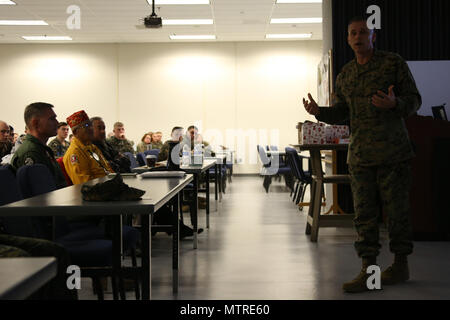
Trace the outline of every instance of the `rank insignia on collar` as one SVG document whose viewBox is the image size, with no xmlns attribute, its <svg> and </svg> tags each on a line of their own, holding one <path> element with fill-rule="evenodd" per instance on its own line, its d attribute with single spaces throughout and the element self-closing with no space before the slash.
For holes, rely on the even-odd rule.
<svg viewBox="0 0 450 320">
<path fill-rule="evenodd" d="M 24 162 L 26 166 L 27 165 L 32 165 L 34 164 L 34 160 L 31 158 L 26 158 Z"/>
<path fill-rule="evenodd" d="M 72 164 L 78 163 L 78 159 L 77 155 L 73 154 L 72 156 L 71 154 L 70 160 Z"/>
</svg>

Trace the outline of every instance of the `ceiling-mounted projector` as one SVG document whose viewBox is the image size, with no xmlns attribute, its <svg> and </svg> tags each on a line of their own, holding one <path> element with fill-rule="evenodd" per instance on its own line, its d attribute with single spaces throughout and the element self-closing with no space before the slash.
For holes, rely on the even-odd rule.
<svg viewBox="0 0 450 320">
<path fill-rule="evenodd" d="M 162 27 L 162 18 L 157 16 L 156 14 L 153 14 L 144 18 L 144 24 L 146 28 L 158 28 Z"/>
</svg>

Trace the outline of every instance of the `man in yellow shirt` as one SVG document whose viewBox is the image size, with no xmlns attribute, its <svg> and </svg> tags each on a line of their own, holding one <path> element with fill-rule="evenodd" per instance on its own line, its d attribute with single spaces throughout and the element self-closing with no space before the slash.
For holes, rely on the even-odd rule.
<svg viewBox="0 0 450 320">
<path fill-rule="evenodd" d="M 74 184 L 80 184 L 96 178 L 102 177 L 114 172 L 100 150 L 92 143 L 93 137 L 93 128 L 88 116 L 84 111 L 79 111 L 67 118 L 67 122 L 71 128 L 74 136 L 70 145 L 63 159 L 64 165 L 67 173 Z"/>
</svg>

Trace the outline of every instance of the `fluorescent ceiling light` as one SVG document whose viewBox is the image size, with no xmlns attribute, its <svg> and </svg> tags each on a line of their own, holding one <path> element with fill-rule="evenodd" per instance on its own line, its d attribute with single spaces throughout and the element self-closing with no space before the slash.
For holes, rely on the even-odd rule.
<svg viewBox="0 0 450 320">
<path fill-rule="evenodd" d="M 9 26 L 40 26 L 47 25 L 49 24 L 42 20 L 0 20 L 0 25 Z"/>
<path fill-rule="evenodd" d="M 170 35 L 170 39 L 173 40 L 215 40 L 217 36 L 213 35 Z"/>
<path fill-rule="evenodd" d="M 22 36 L 23 39 L 30 41 L 71 41 L 72 39 L 71 37 L 65 36 Z"/>
<path fill-rule="evenodd" d="M 312 34 L 310 33 L 308 34 L 268 34 L 266 35 L 266 39 L 304 39 L 311 38 L 312 36 Z"/>
<path fill-rule="evenodd" d="M 277 0 L 276 3 L 301 3 L 299 4 L 306 3 L 322 3 L 322 0 Z"/>
<path fill-rule="evenodd" d="M 290 24 L 297 24 L 316 23 L 322 23 L 322 18 L 279 18 L 275 19 L 271 19 L 271 24 L 285 24 L 283 23 Z"/>
<path fill-rule="evenodd" d="M 165 25 L 212 25 L 213 23 L 213 19 L 163 19 L 162 24 Z"/>
<path fill-rule="evenodd" d="M 0 5 L 16 5 L 16 3 L 10 0 L 0 0 Z"/>
<path fill-rule="evenodd" d="M 204 4 L 209 5 L 211 1 L 207 0 L 155 0 L 155 5 L 187 5 Z M 151 5 L 152 5 L 152 0 L 147 0 L 148 4 Z"/>
</svg>

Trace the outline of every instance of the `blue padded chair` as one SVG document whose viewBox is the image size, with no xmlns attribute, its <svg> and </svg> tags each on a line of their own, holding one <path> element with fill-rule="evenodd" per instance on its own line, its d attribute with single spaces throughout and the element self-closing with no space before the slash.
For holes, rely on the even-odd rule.
<svg viewBox="0 0 450 320">
<path fill-rule="evenodd" d="M 264 168 L 266 168 L 270 167 L 270 158 L 268 157 L 266 152 L 264 148 L 258 145 L 257 148 L 258 154 L 262 163 Z"/>
<path fill-rule="evenodd" d="M 4 205 L 10 203 L 22 200 L 23 198 L 17 179 L 10 167 L 0 168 L 0 181 L 3 181 L 0 185 L 0 205 Z M 2 220 L 5 232 L 12 235 L 39 238 L 41 238 L 40 231 L 35 228 L 36 226 L 29 217 L 7 217 Z M 89 248 L 90 252 L 95 251 L 91 256 L 95 258 L 97 262 L 102 259 L 101 264 L 97 264 L 96 267 L 106 265 L 111 267 L 112 245 L 111 241 L 102 241 L 97 243 L 87 242 L 79 243 L 77 244 Z M 96 276 L 92 275 L 93 280 L 99 294 L 99 298 L 103 299 L 103 293 L 99 286 L 100 282 Z M 95 250 L 100 247 L 103 251 L 108 250 L 108 255 L 102 254 Z M 76 261 L 72 258 L 72 262 L 77 264 L 82 268 L 84 261 Z M 77 243 L 72 243 L 73 249 L 79 250 L 81 249 L 76 248 Z M 88 256 L 84 254 L 83 259 L 88 259 Z M 87 274 L 83 273 L 84 276 L 90 276 Z M 69 254 L 72 253 L 68 249 Z M 109 270 L 108 273 L 112 273 Z"/>
<path fill-rule="evenodd" d="M 136 155 L 136 159 L 139 166 L 145 166 L 146 164 L 146 159 L 145 161 L 146 155 L 143 153 L 137 153 Z"/>
<path fill-rule="evenodd" d="M 257 148 L 260 159 L 263 164 L 263 167 L 261 173 L 264 177 L 263 185 L 267 193 L 268 193 L 271 182 L 271 177 L 274 176 L 283 175 L 285 179 L 286 186 L 292 190 L 293 189 L 293 185 L 291 169 L 289 166 L 284 163 L 280 163 L 278 160 L 278 166 L 274 167 L 270 166 L 275 163 L 275 157 L 268 157 L 266 152 L 263 147 L 258 145 Z"/>
<path fill-rule="evenodd" d="M 71 257 L 72 261 L 76 261 L 79 266 L 84 268 L 97 267 L 104 267 L 112 265 L 112 242 L 106 238 L 104 230 L 99 227 L 89 223 L 78 225 L 76 228 L 67 222 L 66 217 L 55 217 L 55 236 L 56 242 L 66 247 Z M 34 196 L 56 190 L 54 179 L 47 167 L 41 164 L 37 164 L 30 166 L 24 166 L 20 168 L 17 173 L 17 177 L 22 194 L 26 197 Z M 124 250 L 131 250 L 134 268 L 136 265 L 135 250 L 140 234 L 137 230 L 129 226 L 123 226 L 122 234 L 123 238 Z M 98 279 L 93 277 L 94 282 L 97 282 L 98 288 Z M 102 294 L 101 290 L 98 290 L 100 299 Z M 136 290 L 138 290 L 138 284 L 136 279 Z M 122 287 L 122 279 L 120 279 Z"/>
<path fill-rule="evenodd" d="M 37 164 L 32 166 L 24 166 L 20 168 L 17 173 L 17 177 L 21 191 L 25 198 L 56 190 L 55 181 L 45 165 Z M 57 239 L 63 239 L 66 241 L 73 241 L 89 239 L 92 240 L 105 239 L 106 235 L 103 229 L 90 223 L 64 223 L 62 218 L 60 219 L 56 229 L 57 233 L 56 235 Z M 123 226 L 122 231 L 124 250 L 126 251 L 135 249 L 140 235 L 139 231 L 129 226 Z"/>
<path fill-rule="evenodd" d="M 135 157 L 132 153 L 128 152 L 125 152 L 124 155 L 128 157 L 131 163 L 130 168 L 132 169 L 138 167 L 139 165 Z"/>
<path fill-rule="evenodd" d="M 227 169 L 226 165 L 223 165 L 221 171 L 221 175 L 222 179 L 223 180 L 218 183 L 221 183 L 222 192 L 225 193 L 226 185 L 227 173 Z M 215 168 L 213 167 L 209 169 L 210 182 L 215 182 Z M 218 174 L 220 173 L 219 171 Z"/>
<path fill-rule="evenodd" d="M 303 171 L 303 159 L 305 158 L 300 156 L 295 149 L 291 148 L 285 148 L 288 163 L 290 164 L 293 174 L 297 181 L 293 194 L 293 201 L 297 204 L 303 202 L 304 196 L 307 186 L 312 184 L 312 180 L 311 173 Z"/>
<path fill-rule="evenodd" d="M 9 165 L 0 167 L 0 205 L 4 205 L 24 199 L 20 191 L 18 183 L 12 168 Z M 27 237 L 38 237 L 39 235 L 30 217 L 2 217 L 1 220 L 6 232 L 13 235 Z"/>
<path fill-rule="evenodd" d="M 149 155 L 153 155 L 157 157 L 158 158 L 160 151 L 160 149 L 150 149 L 152 150 L 148 150 L 144 151 L 145 156 Z"/>
</svg>

